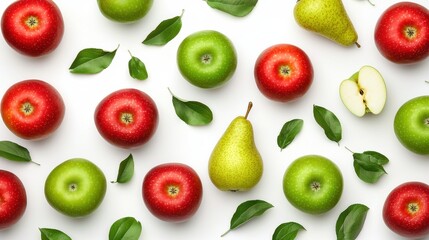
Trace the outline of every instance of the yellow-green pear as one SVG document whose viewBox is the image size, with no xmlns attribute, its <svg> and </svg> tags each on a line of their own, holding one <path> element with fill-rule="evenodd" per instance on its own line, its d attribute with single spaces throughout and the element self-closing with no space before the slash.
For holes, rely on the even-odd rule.
<svg viewBox="0 0 429 240">
<path fill-rule="evenodd" d="M 238 116 L 232 121 L 214 148 L 210 157 L 208 166 L 209 176 L 214 185 L 219 189 L 223 191 L 246 191 L 251 189 L 258 183 L 262 176 L 263 170 L 263 162 L 260 154 L 255 144 L 252 124 L 247 118 L 249 112 L 252 107 L 252 103 L 250 102 L 245 116 Z"/>
<path fill-rule="evenodd" d="M 319 34 L 339 44 L 346 46 L 350 46 L 354 44 L 359 47 L 361 46 L 357 42 L 358 36 L 341 0 L 298 0 L 294 8 L 294 16 L 297 23 L 302 27 L 308 30 Z"/>
</svg>

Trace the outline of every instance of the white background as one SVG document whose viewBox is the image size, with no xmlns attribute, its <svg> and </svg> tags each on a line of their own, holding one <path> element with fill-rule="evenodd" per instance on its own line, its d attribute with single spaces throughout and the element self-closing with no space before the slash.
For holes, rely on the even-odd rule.
<svg viewBox="0 0 429 240">
<path fill-rule="evenodd" d="M 0 168 L 14 172 L 23 182 L 27 190 L 28 204 L 25 214 L 16 225 L 0 233 L 0 240 L 40 239 L 39 228 L 55 228 L 63 231 L 75 240 L 107 239 L 110 225 L 119 218 L 132 216 L 142 222 L 142 239 L 218 239 L 229 227 L 230 220 L 239 203 L 253 199 L 262 199 L 275 206 L 258 218 L 229 233 L 222 239 L 270 239 L 276 227 L 282 223 L 292 221 L 302 224 L 307 230 L 299 233 L 298 239 L 335 239 L 335 223 L 339 214 L 351 204 L 362 203 L 370 207 L 364 227 L 358 239 L 401 239 L 387 228 L 383 222 L 381 212 L 385 197 L 396 185 L 413 180 L 428 182 L 429 161 L 427 157 L 414 154 L 402 147 L 394 135 L 393 121 L 396 111 L 406 100 L 428 93 L 428 60 L 412 65 L 397 65 L 383 58 L 376 49 L 373 38 L 374 27 L 378 18 L 386 8 L 397 1 L 374 1 L 375 7 L 363 0 L 344 0 L 344 4 L 359 35 L 360 49 L 353 47 L 343 47 L 302 29 L 294 22 L 293 13 L 294 1 L 263 0 L 258 3 L 251 14 L 243 18 L 237 18 L 211 8 L 203 1 L 175 0 L 156 0 L 151 10 L 145 18 L 134 24 L 126 25 L 113 22 L 102 16 L 95 0 L 76 0 L 72 1 L 56 1 L 63 14 L 65 25 L 65 34 L 59 47 L 50 55 L 40 58 L 31 58 L 20 55 L 10 48 L 2 38 L 0 42 L 0 96 L 13 84 L 21 80 L 36 78 L 49 82 L 62 94 L 66 105 L 66 113 L 62 125 L 49 139 L 35 142 L 20 139 L 11 133 L 4 124 L 0 123 L 0 139 L 16 142 L 28 148 L 34 161 L 39 162 L 41 166 L 29 163 L 18 163 L 0 159 Z M 76 157 L 86 158 L 97 164 L 104 172 L 108 180 L 115 180 L 119 163 L 131 153 L 135 156 L 135 174 L 131 182 L 121 185 L 108 183 L 107 193 L 101 206 L 89 217 L 75 219 L 62 215 L 49 206 L 43 194 L 44 181 L 51 170 L 65 160 Z M 208 159 L 214 146 L 232 119 L 245 113 L 248 101 L 255 103 L 248 119 L 253 123 L 256 144 L 264 160 L 264 174 L 258 185 L 249 192 L 235 193 L 218 191 L 210 181 L 207 170 Z M 132 151 L 118 148 L 109 144 L 98 134 L 93 121 L 93 112 L 99 101 L 114 90 L 132 87 L 149 93 L 158 106 L 160 119 L 157 132 L 147 145 Z M 163 222 L 151 215 L 144 205 L 141 194 L 142 179 L 150 168 L 165 162 L 181 162 L 189 165 L 197 171 L 203 183 L 204 192 L 202 203 L 197 213 L 187 222 L 179 224 Z M 331 159 L 340 167 L 344 178 L 344 192 L 337 206 L 326 214 L 315 216 L 301 212 L 292 207 L 282 193 L 282 179 L 285 169 L 295 159 L 306 154 L 319 154 Z M 238 66 L 234 76 L 227 84 L 218 89 L 206 90 L 194 87 L 182 78 L 176 66 L 176 50 L 181 41 L 189 34 L 204 29 L 218 30 L 228 36 L 235 45 L 238 56 Z M 253 75 L 254 62 L 262 50 L 276 43 L 289 43 L 301 47 L 309 56 L 314 66 L 314 82 L 305 96 L 295 102 L 279 103 L 268 100 L 257 89 Z M 382 114 L 357 118 L 343 106 L 338 93 L 339 83 L 364 65 L 372 65 L 380 71 L 386 80 L 388 99 Z M 385 154 L 391 161 L 385 168 L 388 174 L 372 185 L 362 182 L 354 172 L 352 154 L 346 150 L 346 146 L 356 152 L 374 150 Z M 76 75 L 69 73 L 68 68 L 80 50 L 91 47 L 112 51 L 120 45 L 111 66 L 97 75 Z M 180 98 L 204 102 L 214 112 L 214 120 L 209 126 L 191 127 L 182 122 L 175 114 L 168 87 Z M 183 26 L 178 36 L 163 47 L 147 46 L 140 43 L 161 21 L 181 14 L 184 8 Z M 336 114 L 343 126 L 343 138 L 339 145 L 328 140 L 313 118 L 312 111 L 313 103 L 328 108 Z M 304 119 L 304 127 L 292 144 L 281 152 L 275 140 L 283 124 L 294 118 Z M 133 80 L 128 74 L 127 63 L 130 57 L 128 50 L 145 62 L 149 75 L 146 81 Z M 0 12 L 13 1 L 0 1 Z M 428 1 L 415 0 L 421 4 L 429 8 Z"/>
</svg>

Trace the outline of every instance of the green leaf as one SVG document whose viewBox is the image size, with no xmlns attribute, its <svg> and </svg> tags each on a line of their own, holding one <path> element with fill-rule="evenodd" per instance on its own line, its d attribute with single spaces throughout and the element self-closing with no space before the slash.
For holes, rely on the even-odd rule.
<svg viewBox="0 0 429 240">
<path fill-rule="evenodd" d="M 141 223 L 134 218 L 132 217 L 124 217 L 114 222 L 111 227 L 109 233 L 109 240 L 138 240 L 140 237 L 142 229 Z"/>
<path fill-rule="evenodd" d="M 128 63 L 128 67 L 130 76 L 135 79 L 140 80 L 146 80 L 148 77 L 148 75 L 145 64 L 138 58 L 132 55 L 130 51 L 131 58 Z"/>
<path fill-rule="evenodd" d="M 369 209 L 368 207 L 362 204 L 354 204 L 351 205 L 339 215 L 336 224 L 336 232 L 337 240 L 353 240 L 357 238 L 362 229 L 365 222 L 366 216 Z"/>
<path fill-rule="evenodd" d="M 293 141 L 297 134 L 301 131 L 303 124 L 303 120 L 299 119 L 294 119 L 285 123 L 282 128 L 277 138 L 277 143 L 279 147 L 283 150 L 285 148 Z"/>
<path fill-rule="evenodd" d="M 116 182 L 119 183 L 125 183 L 131 180 L 132 177 L 134 173 L 134 162 L 132 154 L 129 154 L 129 156 L 121 162 L 119 168 Z M 112 183 L 116 183 L 114 182 L 112 181 Z"/>
<path fill-rule="evenodd" d="M 249 14 L 257 4 L 258 0 L 207 0 L 207 4 L 211 7 L 237 17 L 243 17 Z"/>
<path fill-rule="evenodd" d="M 265 201 L 261 200 L 250 200 L 240 204 L 237 208 L 230 222 L 230 228 L 228 231 L 221 235 L 221 237 L 225 236 L 228 232 L 232 230 L 237 228 L 250 220 L 256 217 L 261 215 L 267 210 L 273 207 L 273 205 Z"/>
<path fill-rule="evenodd" d="M 69 236 L 61 231 L 56 229 L 44 228 L 39 228 L 39 229 L 41 233 L 41 240 L 73 240 Z"/>
<path fill-rule="evenodd" d="M 164 20 L 151 32 L 149 34 L 142 43 L 146 45 L 154 45 L 161 46 L 166 44 L 174 38 L 180 32 L 182 25 L 181 17 L 182 18 L 184 11 L 185 10 L 182 10 L 182 14 L 180 16 L 176 16 L 172 18 Z"/>
<path fill-rule="evenodd" d="M 303 226 L 298 223 L 294 222 L 289 222 L 281 224 L 275 229 L 275 231 L 272 237 L 272 240 L 294 240 L 300 230 L 306 230 Z"/>
<path fill-rule="evenodd" d="M 96 48 L 90 48 L 84 49 L 79 52 L 71 65 L 69 69 L 71 73 L 86 74 L 95 74 L 100 72 L 107 68 L 111 63 L 114 57 L 119 46 L 115 50 L 111 52 Z"/>
<path fill-rule="evenodd" d="M 363 181 L 369 183 L 374 183 L 378 181 L 380 177 L 387 173 L 383 167 L 383 166 L 389 162 L 388 158 L 382 154 L 374 151 L 366 151 L 362 153 L 353 153 L 354 162 L 353 163 L 355 171 L 358 177 Z"/>
<path fill-rule="evenodd" d="M 13 161 L 26 162 L 32 162 L 32 160 L 29 151 L 24 147 L 16 143 L 9 141 L 0 141 L 0 157 Z M 37 163 L 36 163 L 36 164 L 40 165 Z"/>
<path fill-rule="evenodd" d="M 194 126 L 200 126 L 209 124 L 213 120 L 213 116 L 212 112 L 209 107 L 202 103 L 195 101 L 190 101 L 182 100 L 178 98 L 170 91 L 172 98 L 173 105 L 176 113 L 179 118 L 189 125 Z"/>
<path fill-rule="evenodd" d="M 342 137 L 342 131 L 341 124 L 337 117 L 336 117 L 334 113 L 327 109 L 320 106 L 314 105 L 313 106 L 313 114 L 316 121 L 323 129 L 325 133 L 326 136 L 332 141 L 339 143 Z"/>
</svg>

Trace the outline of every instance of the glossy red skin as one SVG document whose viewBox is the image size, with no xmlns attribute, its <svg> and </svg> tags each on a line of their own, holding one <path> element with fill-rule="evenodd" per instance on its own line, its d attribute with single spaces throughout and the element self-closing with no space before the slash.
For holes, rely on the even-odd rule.
<svg viewBox="0 0 429 240">
<path fill-rule="evenodd" d="M 395 4 L 394 4 L 384 11 L 378 20 L 375 29 L 374 37 L 377 48 L 382 55 L 389 60 L 395 63 L 404 64 L 417 62 L 421 61 L 429 56 L 429 10 L 419 4 L 410 2 L 400 2 Z M 417 37 L 411 39 L 407 37 L 403 30 L 406 26 L 411 26 L 417 29 Z"/>
<path fill-rule="evenodd" d="M 298 47 L 290 44 L 277 44 L 265 49 L 259 56 L 256 61 L 254 68 L 254 75 L 257 86 L 262 94 L 273 101 L 286 102 L 291 101 L 301 97 L 307 92 L 313 81 L 313 68 L 310 59 L 304 51 Z M 285 75 L 281 73 L 280 68 L 283 66 L 288 66 L 290 70 L 289 74 Z"/>
<path fill-rule="evenodd" d="M 65 112 L 65 106 L 62 98 L 59 92 L 51 85 L 41 80 L 33 79 L 28 80 L 24 80 L 14 84 L 4 93 L 1 103 L 1 112 L 2 118 L 6 126 L 16 135 L 24 139 L 31 140 L 38 140 L 43 139 L 49 136 L 61 125 Z M 26 115 L 21 109 L 24 103 L 30 103 L 34 108 L 31 114 Z"/>
<path fill-rule="evenodd" d="M 429 185 L 421 182 L 408 182 L 400 185 L 391 191 L 385 201 L 382 214 L 385 223 L 392 231 L 402 236 L 410 238 L 420 238 L 429 235 Z M 417 203 L 420 209 L 412 215 L 408 210 L 407 207 L 409 203 Z"/>
<path fill-rule="evenodd" d="M 23 215 L 26 209 L 27 203 L 27 198 L 25 188 L 22 182 L 16 175 L 11 172 L 4 170 L 0 170 L 0 230 L 2 230 L 10 227 L 19 221 Z"/>
<path fill-rule="evenodd" d="M 6 8 L 2 16 L 1 27 L 3 35 L 7 43 L 14 49 L 20 53 L 28 56 L 35 57 L 41 56 L 49 53 L 58 47 L 62 39 L 64 32 L 64 24 L 61 12 L 57 5 L 51 0 L 22 0 L 18 1 L 15 1 Z M 25 21 L 31 16 L 35 17 L 39 20 L 39 24 L 30 27 Z"/>
<path fill-rule="evenodd" d="M 165 163 L 157 166 L 151 169 L 146 175 L 143 181 L 142 188 L 142 194 L 145 205 L 152 214 L 163 221 L 172 222 L 182 222 L 190 219 L 196 212 L 201 204 L 203 192 L 202 184 L 200 179 L 196 172 L 192 168 L 187 165 L 179 163 Z M 167 187 L 172 186 L 178 187 L 179 191 L 177 195 L 173 197 L 169 192 Z"/>
<path fill-rule="evenodd" d="M 130 88 L 115 91 L 104 98 L 98 105 L 95 110 L 94 119 L 96 127 L 102 137 L 110 143 L 116 146 L 129 149 L 130 148 L 137 148 L 149 141 L 156 131 L 158 124 L 158 111 L 155 103 L 149 95 L 139 90 Z M 132 114 L 133 118 L 132 122 L 127 124 L 121 121 L 121 115 L 124 113 Z"/>
</svg>

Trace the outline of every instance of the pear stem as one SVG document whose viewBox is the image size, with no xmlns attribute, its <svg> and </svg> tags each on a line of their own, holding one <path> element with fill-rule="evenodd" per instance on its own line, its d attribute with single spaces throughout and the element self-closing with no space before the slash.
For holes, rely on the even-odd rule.
<svg viewBox="0 0 429 240">
<path fill-rule="evenodd" d="M 246 120 L 248 116 L 251 109 L 252 109 L 253 105 L 254 104 L 250 101 L 248 105 L 248 107 L 245 115 L 244 117 Z"/>
<path fill-rule="evenodd" d="M 362 46 L 357 42 L 355 42 L 355 45 L 359 48 Z"/>
</svg>

